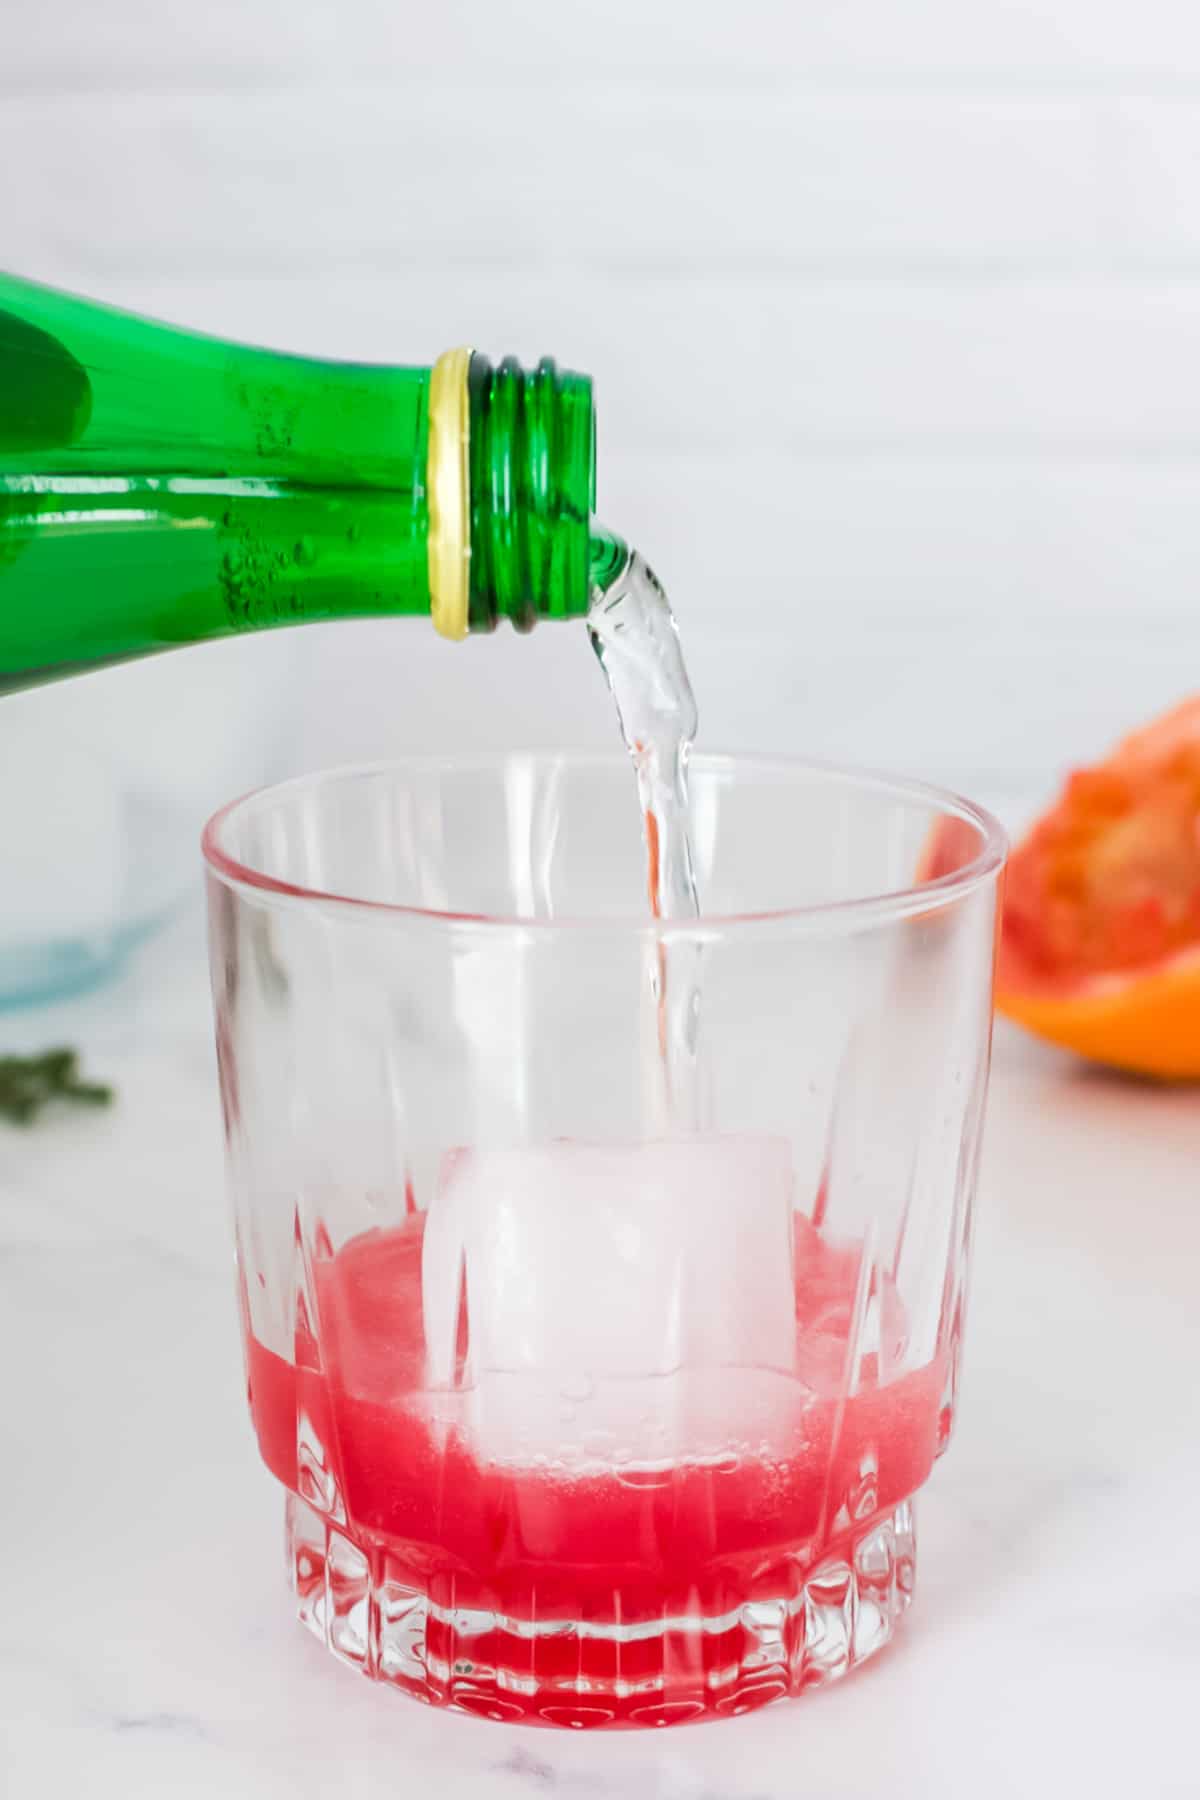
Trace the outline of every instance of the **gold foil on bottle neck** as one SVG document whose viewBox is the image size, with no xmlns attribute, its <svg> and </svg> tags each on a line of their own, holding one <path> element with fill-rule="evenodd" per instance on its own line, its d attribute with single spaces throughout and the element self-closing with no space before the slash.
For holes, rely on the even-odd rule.
<svg viewBox="0 0 1200 1800">
<path fill-rule="evenodd" d="M 458 348 L 441 354 L 431 372 L 428 400 L 428 441 L 426 475 L 428 519 L 427 556 L 432 619 L 437 632 L 456 641 L 468 636 L 469 623 L 470 514 L 469 509 L 469 438 L 470 416 L 468 382 L 471 348 Z"/>
</svg>

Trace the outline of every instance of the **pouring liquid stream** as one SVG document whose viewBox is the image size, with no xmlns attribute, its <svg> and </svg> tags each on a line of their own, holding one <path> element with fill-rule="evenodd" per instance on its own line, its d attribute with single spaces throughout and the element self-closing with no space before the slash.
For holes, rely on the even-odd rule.
<svg viewBox="0 0 1200 1800">
<path fill-rule="evenodd" d="M 634 766 L 646 842 L 648 895 L 653 917 L 666 923 L 698 919 L 700 910 L 689 818 L 688 762 L 697 727 L 697 708 L 685 666 L 677 627 L 664 589 L 638 551 L 630 551 L 616 579 L 594 591 L 588 618 L 589 635 L 616 706 L 621 732 Z M 670 1134 L 704 1128 L 704 1076 L 700 1051 L 701 948 L 686 938 L 670 940 L 660 935 L 655 943 L 649 977 L 657 1018 L 656 1096 L 652 1102 L 662 1129 Z"/>
</svg>

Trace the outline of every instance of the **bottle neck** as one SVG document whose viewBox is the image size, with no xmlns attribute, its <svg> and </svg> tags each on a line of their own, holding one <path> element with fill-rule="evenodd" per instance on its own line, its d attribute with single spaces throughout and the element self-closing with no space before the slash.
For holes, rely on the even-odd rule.
<svg viewBox="0 0 1200 1800">
<path fill-rule="evenodd" d="M 531 371 L 510 357 L 495 365 L 481 353 L 454 351 L 440 359 L 430 378 L 427 483 L 429 502 L 429 575 L 433 616 L 439 630 L 450 637 L 491 630 L 503 616 L 524 632 L 541 619 L 565 619 L 585 615 L 590 599 L 590 523 L 595 489 L 594 420 L 590 380 L 544 359 Z"/>
<path fill-rule="evenodd" d="M 595 478 L 591 382 L 545 361 L 530 371 L 462 350 L 429 369 L 328 362 L 278 355 L 150 322 L 0 274 L 0 689 L 236 632 L 309 620 L 429 613 L 450 636 L 489 630 L 505 615 L 522 631 L 539 619 L 585 615 L 598 565 L 589 532 Z"/>
</svg>

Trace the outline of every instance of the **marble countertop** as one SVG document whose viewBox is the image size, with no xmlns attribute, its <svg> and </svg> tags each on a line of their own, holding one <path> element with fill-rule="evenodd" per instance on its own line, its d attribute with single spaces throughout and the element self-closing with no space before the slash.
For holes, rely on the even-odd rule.
<svg viewBox="0 0 1200 1800">
<path fill-rule="evenodd" d="M 249 1799 L 436 1794 L 439 1800 L 515 1800 L 556 1793 L 578 1800 L 835 1800 L 841 1796 L 1191 1796 L 1200 1791 L 1194 1724 L 1200 1668 L 1200 1527 L 1200 1096 L 1106 1078 L 1000 1031 L 983 1179 L 963 1406 L 957 1438 L 920 1504 L 918 1597 L 897 1644 L 876 1663 L 826 1693 L 717 1725 L 592 1737 L 510 1728 L 426 1711 L 338 1667 L 292 1620 L 281 1569 L 282 1495 L 259 1465 L 245 1414 L 199 919 L 186 919 L 116 986 L 51 1012 L 4 1019 L 5 1045 L 71 1039 L 121 1091 L 112 1113 L 64 1116 L 35 1133 L 0 1130 L 0 1343 L 3 1347 L 3 1451 L 0 1455 L 0 1789 L 17 1800 L 66 1795 Z"/>
</svg>

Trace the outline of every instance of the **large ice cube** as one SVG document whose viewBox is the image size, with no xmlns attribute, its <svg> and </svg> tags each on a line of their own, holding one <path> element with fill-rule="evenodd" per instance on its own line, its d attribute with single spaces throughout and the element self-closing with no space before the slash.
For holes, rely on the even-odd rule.
<svg viewBox="0 0 1200 1800">
<path fill-rule="evenodd" d="M 462 1152 L 451 1160 L 426 1222 L 422 1271 L 428 1378 L 434 1387 L 467 1389 L 467 1417 L 481 1453 L 500 1456 L 554 1455 L 564 1441 L 621 1444 L 632 1457 L 663 1441 L 656 1409 L 673 1414 L 670 1448 L 677 1450 L 679 1430 L 696 1428 L 697 1395 L 704 1394 L 703 1439 L 715 1442 L 735 1429 L 748 1385 L 715 1372 L 734 1368 L 791 1374 L 795 1365 L 795 1307 L 792 1262 L 792 1176 L 789 1146 L 782 1140 L 716 1137 L 619 1147 L 561 1143 L 526 1149 Z"/>
</svg>

